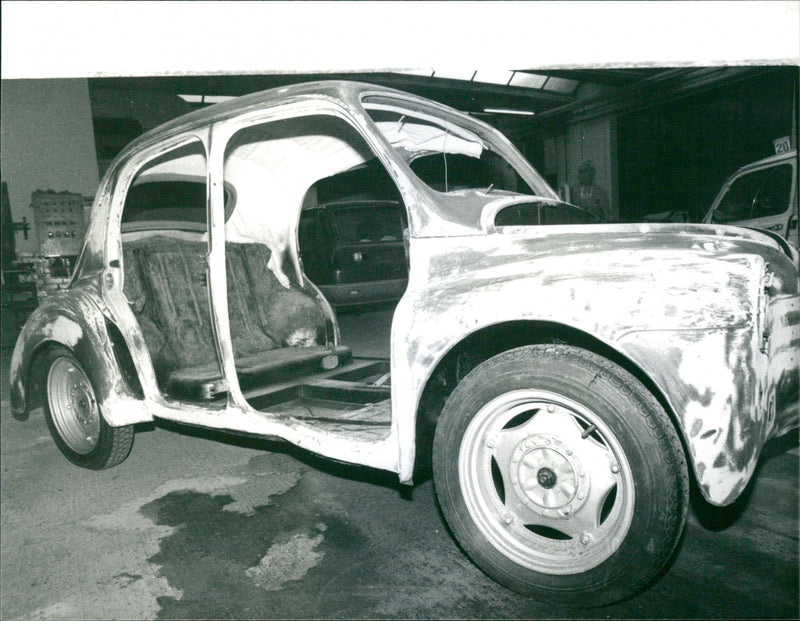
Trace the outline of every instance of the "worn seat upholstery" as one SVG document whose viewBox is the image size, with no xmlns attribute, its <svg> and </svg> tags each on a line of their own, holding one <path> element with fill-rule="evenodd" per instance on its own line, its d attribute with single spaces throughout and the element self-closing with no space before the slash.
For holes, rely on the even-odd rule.
<svg viewBox="0 0 800 621">
<path fill-rule="evenodd" d="M 205 271 L 205 241 L 191 241 L 166 235 L 156 235 L 126 242 L 123 251 L 125 278 L 124 291 L 139 321 L 160 385 L 170 394 L 190 398 L 211 398 L 207 386 L 221 379 L 213 336 Z M 237 371 L 243 385 L 267 381 L 278 381 L 293 373 L 306 372 L 315 365 L 334 366 L 351 356 L 348 348 L 332 346 L 331 326 L 314 292 L 293 281 L 289 289 L 282 286 L 269 268 L 270 250 L 262 244 L 227 243 L 226 250 L 230 331 Z"/>
</svg>

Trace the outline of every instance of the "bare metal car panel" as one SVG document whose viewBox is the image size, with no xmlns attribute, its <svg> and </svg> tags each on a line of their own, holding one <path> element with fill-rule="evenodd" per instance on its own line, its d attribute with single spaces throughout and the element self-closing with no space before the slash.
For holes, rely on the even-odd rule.
<svg viewBox="0 0 800 621">
<path fill-rule="evenodd" d="M 126 382 L 112 343 L 105 317 L 100 309 L 98 292 L 90 283 L 82 283 L 66 292 L 50 297 L 38 307 L 24 327 L 13 353 L 11 363 L 11 409 L 17 417 L 25 418 L 32 404 L 40 401 L 42 395 L 27 395 L 25 378 L 34 358 L 46 344 L 60 344 L 75 352 L 92 370 L 95 390 L 102 410 L 112 424 L 123 425 L 150 419 L 141 400 Z"/>
<path fill-rule="evenodd" d="M 412 242 L 411 290 L 396 313 L 393 344 L 403 349 L 393 367 L 393 381 L 398 387 L 394 411 L 402 418 L 403 407 L 412 410 L 416 406 L 400 395 L 419 395 L 434 367 L 453 346 L 469 334 L 494 324 L 521 320 L 567 325 L 599 339 L 621 352 L 650 376 L 672 408 L 687 443 L 703 494 L 716 505 L 732 502 L 750 477 L 764 441 L 797 421 L 797 350 L 800 340 L 797 322 L 797 283 L 790 260 L 771 244 L 734 237 L 720 238 L 698 226 L 690 236 L 674 225 L 651 225 L 647 233 L 620 233 L 615 226 L 552 230 L 538 239 L 506 235 Z M 784 365 L 781 378 L 770 377 L 770 361 Z M 771 278 L 769 300 L 765 300 L 763 277 Z"/>
<path fill-rule="evenodd" d="M 776 242 L 758 233 L 717 226 L 687 225 L 606 225 L 494 228 L 494 216 L 504 206 L 527 202 L 557 202 L 557 197 L 507 140 L 479 122 L 436 104 L 378 87 L 336 82 L 288 87 L 246 97 L 191 114 L 146 134 L 125 150 L 111 166 L 98 191 L 87 236 L 71 290 L 36 311 L 17 344 L 11 367 L 12 403 L 16 413 L 28 409 L 24 381 L 37 348 L 50 340 L 84 350 L 91 372 L 102 378 L 98 390 L 103 414 L 112 427 L 161 418 L 210 427 L 278 437 L 330 457 L 394 471 L 410 483 L 414 466 L 416 423 L 421 396 L 447 352 L 488 326 L 525 324 L 560 325 L 593 338 L 637 367 L 670 409 L 683 436 L 703 494 L 714 504 L 732 503 L 749 480 L 765 440 L 797 425 L 798 347 L 800 332 L 796 255 L 790 259 Z M 255 410 L 246 400 L 236 380 L 226 301 L 221 145 L 244 123 L 290 113 L 337 115 L 356 128 L 394 178 L 409 213 L 411 263 L 408 288 L 395 313 L 391 335 L 392 407 L 391 432 L 378 441 L 348 438 L 318 430 L 298 419 Z M 211 241 L 208 257 L 208 275 L 216 342 L 229 395 L 223 409 L 182 403 L 160 395 L 144 340 L 122 291 L 119 221 L 125 192 L 141 162 L 190 139 L 200 141 L 207 151 L 211 190 Z M 484 189 L 439 194 L 422 183 L 379 131 L 360 101 L 376 106 L 436 115 L 492 143 L 521 173 L 539 196 L 514 198 Z M 106 322 L 116 325 L 125 339 L 144 399 L 131 399 L 131 390 L 120 378 Z M 268 233 L 302 279 L 294 231 L 276 224 Z M 326 311 L 339 339 L 334 312 L 326 305 Z"/>
</svg>

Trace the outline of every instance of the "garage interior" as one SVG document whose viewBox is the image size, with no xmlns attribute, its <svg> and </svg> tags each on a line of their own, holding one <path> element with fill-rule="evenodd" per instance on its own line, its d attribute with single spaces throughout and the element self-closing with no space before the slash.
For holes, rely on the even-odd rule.
<svg viewBox="0 0 800 621">
<path fill-rule="evenodd" d="M 391 474 L 329 462 L 288 445 L 164 425 L 140 430 L 131 458 L 112 470 L 93 472 L 69 466 L 53 445 L 41 415 L 21 425 L 9 416 L 8 372 L 12 349 L 22 325 L 41 300 L 68 285 L 95 190 L 112 160 L 129 141 L 173 118 L 224 99 L 299 82 L 338 78 L 368 82 L 431 98 L 500 128 L 567 203 L 576 197 L 581 163 L 592 161 L 596 185 L 607 193 L 610 222 L 700 222 L 726 178 L 741 166 L 774 154 L 781 144 L 797 149 L 800 67 L 792 65 L 710 67 L 641 67 L 448 73 L 444 72 L 162 76 L 3 81 L 2 132 L 2 445 L 0 618 L 796 618 L 798 614 L 798 431 L 768 444 L 759 464 L 759 472 L 741 499 L 725 509 L 710 507 L 694 489 L 687 531 L 671 565 L 653 587 L 633 599 L 598 610 L 555 609 L 507 591 L 487 578 L 462 555 L 437 512 L 431 480 L 406 490 Z M 392 303 L 340 309 L 341 332 L 356 356 L 387 359 Z M 67 211 L 64 220 L 49 222 L 41 215 L 48 204 Z"/>
</svg>

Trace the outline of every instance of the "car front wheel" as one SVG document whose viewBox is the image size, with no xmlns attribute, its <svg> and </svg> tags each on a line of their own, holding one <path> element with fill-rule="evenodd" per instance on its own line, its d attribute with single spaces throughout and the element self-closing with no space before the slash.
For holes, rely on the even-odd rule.
<svg viewBox="0 0 800 621">
<path fill-rule="evenodd" d="M 639 381 L 619 366 L 591 352 L 563 345 L 536 345 L 508 351 L 481 363 L 466 376 L 448 399 L 436 430 L 433 454 L 434 478 L 441 509 L 457 540 L 476 564 L 497 581 L 516 591 L 547 601 L 582 606 L 596 606 L 623 599 L 650 583 L 667 562 L 677 544 L 685 523 L 688 500 L 688 473 L 683 451 L 674 426 L 656 399 Z"/>
<path fill-rule="evenodd" d="M 100 410 L 93 385 L 85 369 L 70 351 L 62 347 L 53 347 L 45 354 L 45 402 L 44 409 L 48 427 L 60 451 L 74 464 L 90 469 L 102 469 L 111 467 L 123 461 L 129 453 L 133 442 L 134 431 L 133 426 L 111 427 L 105 421 Z"/>
</svg>

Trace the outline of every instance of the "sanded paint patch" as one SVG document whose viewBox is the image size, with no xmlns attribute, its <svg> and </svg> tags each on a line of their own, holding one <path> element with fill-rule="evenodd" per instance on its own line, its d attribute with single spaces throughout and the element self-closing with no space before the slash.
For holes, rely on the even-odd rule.
<svg viewBox="0 0 800 621">
<path fill-rule="evenodd" d="M 322 561 L 324 554 L 315 550 L 323 540 L 322 534 L 311 537 L 303 534 L 297 534 L 286 542 L 272 545 L 257 566 L 246 569 L 245 574 L 252 579 L 255 585 L 268 591 L 280 590 L 286 583 L 303 578 L 307 572 Z M 324 525 L 320 524 L 316 529 L 325 530 Z"/>
<path fill-rule="evenodd" d="M 46 327 L 45 331 L 45 335 L 70 347 L 74 347 L 83 336 L 83 331 L 80 325 L 73 321 L 63 316 L 58 316 L 53 322 Z"/>
</svg>

